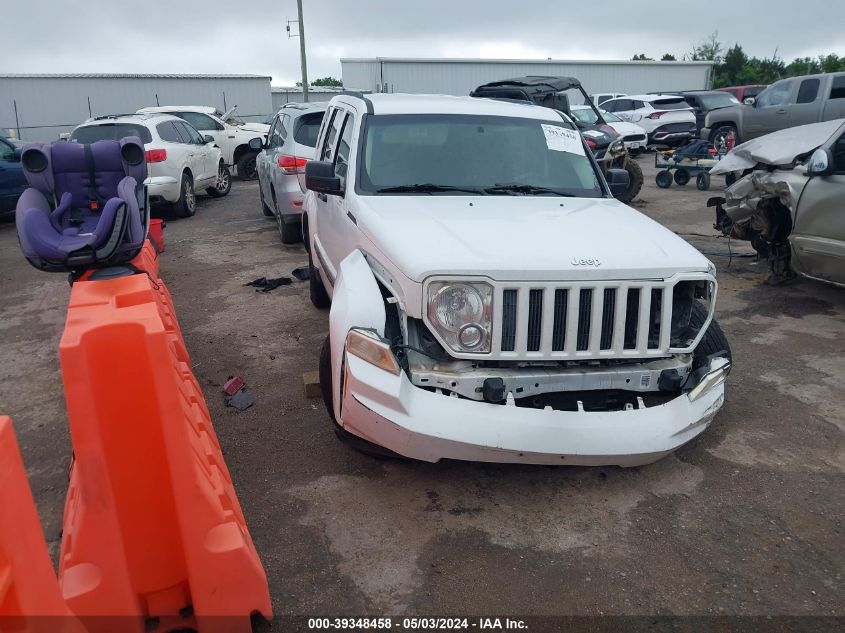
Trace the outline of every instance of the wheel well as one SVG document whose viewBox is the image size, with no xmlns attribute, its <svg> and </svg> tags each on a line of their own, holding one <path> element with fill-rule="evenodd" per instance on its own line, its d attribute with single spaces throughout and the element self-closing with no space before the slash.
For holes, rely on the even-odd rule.
<svg viewBox="0 0 845 633">
<path fill-rule="evenodd" d="M 237 163 L 244 154 L 249 153 L 255 153 L 249 146 L 245 144 L 240 144 L 242 145 L 237 146 L 234 152 L 233 157 L 233 163 Z"/>
<path fill-rule="evenodd" d="M 183 175 L 188 175 L 188 176 L 191 180 L 193 183 L 193 175 L 190 169 L 186 167 L 183 171 Z"/>
<path fill-rule="evenodd" d="M 306 251 L 306 252 L 310 252 L 309 222 L 307 213 L 303 213 L 301 223 L 301 231 L 303 239 L 303 245 Z"/>
</svg>

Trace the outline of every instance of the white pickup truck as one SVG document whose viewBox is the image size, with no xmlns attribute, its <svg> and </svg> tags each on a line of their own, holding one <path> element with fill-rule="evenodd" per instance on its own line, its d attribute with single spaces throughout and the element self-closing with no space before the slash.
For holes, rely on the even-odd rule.
<svg viewBox="0 0 845 633">
<path fill-rule="evenodd" d="M 271 126 L 261 123 L 244 122 L 234 117 L 234 107 L 222 114 L 210 106 L 157 106 L 143 108 L 137 112 L 162 112 L 176 116 L 185 120 L 204 135 L 211 135 L 222 152 L 226 165 L 237 168 L 237 174 L 241 179 L 250 180 L 256 178 L 256 157 L 259 152 L 249 147 L 250 140 L 257 138 L 264 142 Z"/>
<path fill-rule="evenodd" d="M 315 160 L 307 162 L 303 228 L 311 271 L 311 300 L 317 307 L 331 307 L 329 333 L 320 358 L 320 375 L 324 398 L 338 436 L 363 451 L 434 461 L 444 458 L 494 462 L 631 466 L 653 462 L 702 433 L 724 402 L 724 382 L 731 365 L 730 347 L 713 317 L 717 285 L 714 265 L 680 237 L 612 197 L 612 190 L 627 186 L 627 172 L 609 169 L 606 181 L 576 128 L 560 112 L 532 105 L 465 97 L 346 93 L 332 98 L 319 134 Z"/>
</svg>

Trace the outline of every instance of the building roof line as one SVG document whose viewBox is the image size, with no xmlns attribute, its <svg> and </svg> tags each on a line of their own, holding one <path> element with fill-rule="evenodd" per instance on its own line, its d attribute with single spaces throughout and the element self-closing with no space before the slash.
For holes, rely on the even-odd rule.
<svg viewBox="0 0 845 633">
<path fill-rule="evenodd" d="M 341 58 L 340 62 L 374 62 L 397 63 L 476 63 L 491 64 L 495 63 L 506 64 L 539 64 L 552 65 L 569 64 L 592 65 L 626 65 L 643 66 L 647 65 L 696 66 L 711 66 L 716 63 L 712 61 L 661 61 L 655 60 L 651 61 L 635 60 L 587 60 L 565 59 L 521 59 L 477 58 L 411 58 L 389 57 L 376 57 L 372 58 Z"/>
<path fill-rule="evenodd" d="M 247 74 L 151 74 L 139 73 L 135 74 L 129 73 L 0 73 L 0 78 L 6 79 L 13 78 L 27 79 L 32 78 L 48 78 L 52 79 L 59 78 L 151 78 L 174 79 L 266 79 L 270 80 L 271 76 L 267 75 Z"/>
</svg>

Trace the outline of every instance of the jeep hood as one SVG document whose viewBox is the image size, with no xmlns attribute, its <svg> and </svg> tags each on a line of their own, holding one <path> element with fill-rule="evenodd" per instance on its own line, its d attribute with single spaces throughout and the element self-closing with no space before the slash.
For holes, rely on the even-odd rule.
<svg viewBox="0 0 845 633">
<path fill-rule="evenodd" d="M 661 279 L 679 272 L 708 271 L 709 261 L 680 237 L 637 211 L 613 199 L 595 199 L 531 196 L 460 196 L 417 195 L 413 196 L 360 196 L 354 219 L 372 239 L 375 247 L 410 279 L 420 282 L 430 275 L 484 275 L 496 280 Z"/>
</svg>

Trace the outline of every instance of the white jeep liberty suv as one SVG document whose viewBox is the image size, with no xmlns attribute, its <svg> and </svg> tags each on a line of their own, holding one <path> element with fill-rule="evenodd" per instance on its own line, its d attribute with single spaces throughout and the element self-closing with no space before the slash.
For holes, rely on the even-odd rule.
<svg viewBox="0 0 845 633">
<path fill-rule="evenodd" d="M 320 370 L 324 399 L 339 437 L 364 451 L 434 461 L 444 458 L 493 462 L 634 466 L 653 462 L 702 433 L 722 405 L 731 358 L 729 346 L 713 317 L 716 292 L 715 266 L 680 237 L 612 197 L 611 188 L 626 186 L 627 173 L 611 169 L 606 182 L 574 125 L 560 112 L 532 105 L 468 97 L 344 93 L 332 99 L 320 131 L 315 160 L 307 163 L 303 226 L 311 269 L 311 300 L 319 308 L 331 306 L 329 335 L 322 350 Z"/>
</svg>

